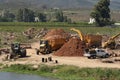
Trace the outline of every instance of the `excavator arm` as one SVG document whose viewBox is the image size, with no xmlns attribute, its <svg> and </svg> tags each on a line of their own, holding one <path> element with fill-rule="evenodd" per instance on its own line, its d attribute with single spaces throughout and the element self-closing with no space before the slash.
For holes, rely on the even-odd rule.
<svg viewBox="0 0 120 80">
<path fill-rule="evenodd" d="M 110 39 L 113 40 L 119 36 L 120 34 L 119 32 L 117 35 L 111 37 Z"/>
<path fill-rule="evenodd" d="M 82 41 L 84 41 L 84 37 L 81 31 L 77 29 L 73 28 L 69 29 L 78 33 L 81 40 Z"/>
<path fill-rule="evenodd" d="M 119 32 L 118 34 L 117 34 L 114 36 L 113 36 L 106 41 L 103 45 L 103 48 L 109 47 L 110 48 L 114 48 L 115 46 L 115 40 L 120 34 Z"/>
</svg>

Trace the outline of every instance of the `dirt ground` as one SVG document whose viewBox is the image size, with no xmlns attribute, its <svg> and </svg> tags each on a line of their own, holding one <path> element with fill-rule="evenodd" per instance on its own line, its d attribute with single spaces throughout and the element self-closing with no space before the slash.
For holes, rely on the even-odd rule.
<svg viewBox="0 0 120 80">
<path fill-rule="evenodd" d="M 106 68 L 120 68 L 120 61 L 113 61 L 115 60 L 113 59 L 117 59 L 119 60 L 120 58 L 120 57 L 113 57 L 106 59 L 89 59 L 85 57 L 62 57 L 54 56 L 51 54 L 47 55 L 43 55 L 41 54 L 37 55 L 36 52 L 35 48 L 38 48 L 39 46 L 38 42 L 39 43 L 38 41 L 37 43 L 33 43 L 32 45 L 32 49 L 27 49 L 27 57 L 23 58 L 20 58 L 13 61 L 13 60 L 8 61 L 4 61 L 3 59 L 5 55 L 1 55 L 0 58 L 0 63 L 3 63 L 4 65 L 9 64 L 7 65 L 15 64 L 19 64 L 17 63 L 22 64 L 31 64 L 38 65 L 42 63 L 42 64 L 53 65 L 61 65 L 63 64 L 68 65 L 72 65 L 80 67 L 84 67 L 95 68 L 99 67 Z M 42 62 L 42 58 L 49 58 L 47 57 L 52 57 L 53 62 L 52 60 L 51 62 L 49 61 L 44 63 Z M 112 63 L 104 63 L 101 61 L 105 61 L 103 60 L 109 60 L 114 62 Z M 57 62 L 59 63 L 55 63 L 55 60 L 59 61 Z M 117 51 L 120 52 L 120 50 Z"/>
</svg>

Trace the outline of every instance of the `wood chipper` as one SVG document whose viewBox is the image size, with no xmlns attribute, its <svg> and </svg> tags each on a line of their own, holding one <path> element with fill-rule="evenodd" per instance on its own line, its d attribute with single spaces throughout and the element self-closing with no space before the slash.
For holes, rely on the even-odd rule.
<svg viewBox="0 0 120 80">
<path fill-rule="evenodd" d="M 53 51 L 58 50 L 65 42 L 66 44 L 66 38 L 63 37 L 59 35 L 55 35 L 53 36 L 48 37 L 44 39 L 41 39 L 40 42 L 40 50 L 39 48 L 40 53 L 47 54 L 52 52 Z"/>
<path fill-rule="evenodd" d="M 78 33 L 81 40 L 82 41 L 85 43 L 86 48 L 94 48 L 92 47 L 96 48 L 94 47 L 100 47 L 102 44 L 102 36 L 100 35 L 96 35 L 90 34 L 84 35 L 80 30 L 73 28 L 69 29 Z"/>
</svg>

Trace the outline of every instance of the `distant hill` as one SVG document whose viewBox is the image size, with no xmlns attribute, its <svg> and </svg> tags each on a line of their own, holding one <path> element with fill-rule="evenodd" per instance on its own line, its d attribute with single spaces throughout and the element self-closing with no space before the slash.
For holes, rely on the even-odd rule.
<svg viewBox="0 0 120 80">
<path fill-rule="evenodd" d="M 7 8 L 11 9 L 15 9 L 25 7 L 30 8 L 39 9 L 39 8 L 44 6 L 45 8 L 45 6 L 49 8 L 55 8 L 53 7 L 64 8 L 91 8 L 100 0 L 0 0 L 0 7 L 1 9 L 5 8 L 9 9 Z M 120 7 L 120 0 L 111 0 L 111 6 L 109 6 L 113 9 L 118 9 L 119 11 Z"/>
</svg>

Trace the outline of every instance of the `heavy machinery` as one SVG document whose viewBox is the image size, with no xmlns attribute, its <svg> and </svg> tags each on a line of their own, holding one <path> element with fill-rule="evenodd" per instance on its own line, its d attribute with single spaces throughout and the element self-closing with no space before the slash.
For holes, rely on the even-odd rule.
<svg viewBox="0 0 120 80">
<path fill-rule="evenodd" d="M 103 43 L 102 47 L 105 48 L 115 49 L 116 48 L 116 44 L 115 40 L 120 34 L 120 33 L 117 34 L 111 37 L 105 42 Z"/>
<path fill-rule="evenodd" d="M 39 52 L 43 54 L 47 54 L 52 52 L 53 51 L 58 50 L 65 42 L 66 44 L 66 38 L 63 37 L 59 35 L 53 35 L 55 36 L 50 36 L 44 39 L 41 39 L 40 42 L 40 47 Z"/>
<path fill-rule="evenodd" d="M 87 48 L 100 47 L 102 42 L 102 36 L 100 35 L 95 35 L 91 34 L 83 35 L 81 31 L 77 29 L 73 28 L 69 29 L 78 33 L 81 40 L 82 41 L 84 42 Z"/>
<path fill-rule="evenodd" d="M 50 53 L 52 51 L 50 45 L 49 46 L 49 41 L 47 40 L 41 39 L 40 42 L 40 47 L 39 52 L 43 53 L 44 54 Z"/>
<path fill-rule="evenodd" d="M 26 49 L 20 46 L 20 43 L 12 43 L 11 46 L 11 54 L 10 58 L 14 58 L 15 56 L 26 57 Z"/>
</svg>

